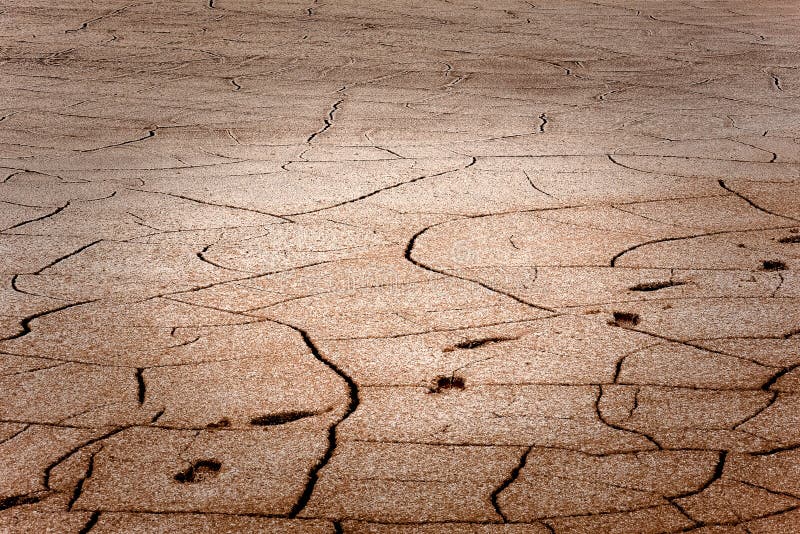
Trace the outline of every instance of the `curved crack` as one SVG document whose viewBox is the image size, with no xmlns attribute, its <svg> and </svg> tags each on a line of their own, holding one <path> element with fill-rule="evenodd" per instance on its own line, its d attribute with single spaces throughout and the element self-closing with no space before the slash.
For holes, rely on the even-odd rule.
<svg viewBox="0 0 800 534">
<path fill-rule="evenodd" d="M 743 200 L 751 206 L 757 210 L 770 215 L 782 218 L 796 222 L 800 222 L 800 219 L 776 213 L 760 206 L 750 199 L 726 185 L 725 181 L 719 178 L 718 183 L 722 188 Z"/>
<path fill-rule="evenodd" d="M 482 282 L 445 271 L 434 268 L 421 262 L 413 257 L 413 251 L 417 240 L 429 230 L 451 221 L 444 221 L 424 228 L 413 235 L 407 244 L 404 254 L 405 259 L 414 265 L 427 271 L 468 282 L 475 284 L 487 290 L 497 294 L 502 295 L 526 306 L 543 311 L 558 314 L 558 310 L 527 301 L 511 293 L 494 288 Z"/>
<path fill-rule="evenodd" d="M 52 309 L 30 315 L 24 318 L 20 322 L 20 324 L 22 331 L 7 337 L 0 338 L 0 341 L 7 341 L 20 338 L 28 335 L 31 331 L 30 324 L 36 319 L 62 311 L 71 308 L 91 303 L 96 302 L 96 299 L 69 304 Z"/>
<path fill-rule="evenodd" d="M 319 477 L 319 473 L 329 462 L 337 445 L 337 434 L 338 426 L 348 418 L 358 408 L 360 400 L 358 386 L 351 377 L 329 359 L 325 357 L 314 343 L 307 331 L 295 325 L 275 319 L 267 318 L 266 320 L 289 328 L 300 335 L 304 343 L 309 349 L 313 357 L 337 375 L 345 384 L 348 395 L 348 401 L 340 417 L 328 427 L 328 445 L 324 454 L 311 469 L 308 474 L 307 482 L 302 493 L 288 514 L 288 518 L 296 518 L 301 511 L 306 507 L 312 495 Z"/>
<path fill-rule="evenodd" d="M 70 205 L 70 201 L 67 201 L 64 205 L 57 208 L 53 211 L 41 216 L 15 224 L 0 231 L 0 233 L 8 231 L 14 229 L 19 228 L 28 224 L 43 220 L 52 217 L 56 215 L 65 209 Z"/>
</svg>

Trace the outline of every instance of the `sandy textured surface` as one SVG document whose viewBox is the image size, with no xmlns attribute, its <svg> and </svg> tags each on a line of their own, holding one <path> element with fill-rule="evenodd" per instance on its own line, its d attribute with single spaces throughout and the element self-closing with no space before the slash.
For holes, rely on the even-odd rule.
<svg viewBox="0 0 800 534">
<path fill-rule="evenodd" d="M 800 6 L 796 1 L 527 1 L 336 2 L 8 0 L 0 15 L 0 532 L 51 532 L 653 533 L 800 533 Z"/>
</svg>

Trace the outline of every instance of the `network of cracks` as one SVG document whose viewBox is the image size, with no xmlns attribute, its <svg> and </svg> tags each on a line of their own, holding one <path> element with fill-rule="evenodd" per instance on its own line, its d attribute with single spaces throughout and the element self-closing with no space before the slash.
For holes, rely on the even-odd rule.
<svg viewBox="0 0 800 534">
<path fill-rule="evenodd" d="M 798 532 L 800 522 L 800 10 L 791 2 L 699 1 L 682 3 L 557 1 L 533 2 L 234 2 L 226 0 L 55 5 L 46 1 L 16 0 L 3 7 L 0 117 L 0 444 L 0 530 L 12 532 L 583 532 L 737 534 Z"/>
</svg>

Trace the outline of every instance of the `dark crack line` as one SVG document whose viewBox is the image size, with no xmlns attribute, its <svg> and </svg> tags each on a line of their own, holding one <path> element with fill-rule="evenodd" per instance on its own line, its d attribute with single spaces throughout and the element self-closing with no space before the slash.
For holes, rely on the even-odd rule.
<svg viewBox="0 0 800 534">
<path fill-rule="evenodd" d="M 515 449 L 526 448 L 530 445 L 523 443 L 516 443 L 500 444 L 488 442 L 457 442 L 422 440 L 360 439 L 347 440 L 349 441 L 363 443 L 438 446 L 454 448 L 458 447 L 469 448 Z M 580 443 L 574 447 L 546 444 L 542 443 L 532 446 L 536 449 L 571 452 L 594 458 L 605 458 L 631 456 L 637 456 L 643 454 L 651 454 L 659 452 L 651 448 L 635 449 L 613 450 L 606 452 L 595 452 L 581 448 Z M 719 454 L 720 448 L 693 447 L 665 447 L 660 451 L 679 452 L 711 452 Z M 744 453 L 753 456 L 763 456 L 767 454 L 759 452 Z M 800 448 L 797 444 L 793 449 Z"/>
<path fill-rule="evenodd" d="M 413 251 L 417 240 L 429 230 L 450 221 L 444 221 L 424 228 L 413 235 L 407 244 L 404 255 L 405 259 L 414 265 L 424 270 L 435 273 L 440 275 L 457 279 L 475 284 L 489 291 L 506 297 L 526 306 L 543 311 L 558 314 L 559 312 L 555 309 L 535 304 L 522 299 L 511 293 L 496 289 L 482 282 L 434 268 L 423 263 L 417 260 L 413 257 Z"/>
<path fill-rule="evenodd" d="M 324 124 L 322 128 L 318 130 L 313 133 L 306 139 L 306 143 L 310 144 L 313 139 L 327 131 L 333 124 L 334 116 L 339 107 L 343 102 L 345 100 L 341 99 L 334 103 L 327 116 L 323 121 Z"/>
<path fill-rule="evenodd" d="M 5 355 L 11 355 L 27 359 L 42 360 L 52 362 L 58 362 L 58 364 L 51 366 L 56 367 L 65 364 L 72 363 L 103 368 L 112 368 L 129 369 L 130 366 L 101 363 L 96 362 L 71 359 L 65 359 L 47 356 L 26 354 L 6 351 L 2 351 L 0 354 Z M 19 373 L 34 372 L 44 370 L 52 367 L 41 367 L 36 369 L 31 369 L 27 371 L 22 371 Z M 3 376 L 11 376 L 17 373 L 13 373 Z M 15 421 L 8 420 L 4 422 L 13 422 Z M 16 421 L 20 423 L 25 421 Z"/>
<path fill-rule="evenodd" d="M 641 431 L 624 427 L 608 421 L 603 414 L 600 405 L 604 392 L 604 387 L 601 385 L 598 387 L 599 391 L 594 404 L 596 415 L 601 423 L 615 430 L 632 434 L 637 435 L 645 439 L 652 444 L 659 450 L 664 450 L 664 447 L 652 436 Z"/>
<path fill-rule="evenodd" d="M 753 452 L 748 454 L 754 456 L 769 456 L 777 454 L 784 452 L 793 451 L 800 449 L 800 442 L 795 444 L 781 446 L 765 451 Z"/>
<path fill-rule="evenodd" d="M 319 477 L 319 473 L 329 462 L 337 445 L 337 427 L 348 418 L 359 406 L 359 393 L 358 386 L 352 378 L 334 363 L 323 355 L 315 344 L 306 330 L 291 324 L 274 319 L 267 320 L 291 329 L 300 335 L 303 341 L 312 353 L 313 357 L 334 373 L 345 383 L 348 394 L 348 401 L 342 414 L 328 429 L 328 446 L 324 454 L 309 472 L 307 482 L 301 495 L 288 514 L 288 518 L 295 518 L 307 505 L 312 495 Z"/>
<path fill-rule="evenodd" d="M 525 466 L 529 455 L 533 449 L 533 446 L 529 446 L 522 454 L 519 459 L 517 464 L 512 470 L 507 478 L 493 491 L 490 497 L 491 501 L 496 513 L 501 517 L 504 524 L 509 522 L 507 515 L 502 510 L 499 504 L 498 499 L 500 494 L 518 479 L 520 473 Z"/>
<path fill-rule="evenodd" d="M 78 152 L 85 153 L 89 153 L 105 149 L 119 147 L 135 143 L 146 140 L 155 136 L 156 134 L 156 130 L 149 130 L 145 136 L 135 139 L 113 144 L 103 146 L 90 149 L 86 149 L 78 150 Z"/>
<path fill-rule="evenodd" d="M 60 307 L 33 314 L 21 319 L 20 324 L 22 331 L 7 337 L 0 338 L 0 341 L 7 341 L 20 338 L 25 336 L 31 332 L 30 324 L 35 320 L 39 318 L 65 310 L 71 308 L 91 303 L 96 302 L 96 299 L 72 303 Z"/>
<path fill-rule="evenodd" d="M 724 469 L 728 454 L 728 450 L 721 450 L 718 454 L 717 462 L 712 473 L 706 481 L 698 488 L 694 490 L 685 492 L 668 498 L 671 501 L 677 499 L 681 499 L 693 496 L 703 492 L 707 489 L 714 483 L 722 478 L 724 471 Z"/>
<path fill-rule="evenodd" d="M 800 500 L 800 496 L 790 493 L 771 489 L 767 487 L 762 486 L 743 480 L 737 478 L 733 478 L 732 480 L 741 484 L 764 491 L 768 493 L 773 495 L 786 497 L 790 498 L 794 500 Z"/>
<path fill-rule="evenodd" d="M 550 475 L 553 479 L 572 482 L 573 483 L 594 483 L 609 488 L 626 490 L 640 494 L 648 494 L 654 496 L 662 496 L 657 489 L 645 489 L 640 486 L 637 486 L 635 482 L 628 484 L 614 483 L 610 481 L 602 480 L 597 480 L 593 477 L 587 477 L 579 474 L 573 475 Z M 646 451 L 651 453 L 654 451 Z M 638 456 L 639 453 L 634 453 Z"/>
<path fill-rule="evenodd" d="M 613 382 L 609 381 L 599 382 L 592 380 L 558 381 L 536 380 L 531 381 L 521 380 L 516 380 L 508 382 L 496 382 L 475 384 L 473 387 L 483 390 L 506 389 L 510 387 L 516 387 L 541 386 L 580 389 L 590 386 L 623 386 L 634 388 L 635 392 L 633 407 L 633 412 L 640 405 L 637 396 L 641 387 L 647 387 L 656 390 L 675 392 L 685 391 L 704 392 L 759 392 L 762 388 L 738 387 L 708 387 L 685 385 L 670 385 L 654 382 Z M 429 389 L 417 382 L 401 383 L 389 383 L 362 384 L 360 389 Z M 483 362 L 497 358 L 500 356 L 491 356 L 485 358 L 473 360 L 456 369 L 455 372 Z M 542 351 L 542 356 L 558 356 L 557 353 Z M 179 364 L 177 365 L 162 365 L 153 367 L 173 367 L 189 364 Z M 498 417 L 509 418 L 521 416 L 501 415 L 494 413 Z M 574 418 L 552 417 L 556 419 L 572 419 Z M 247 361 L 253 358 L 242 358 Z M 541 417 L 547 419 L 546 415 Z M 231 361 L 238 361 L 236 358 Z"/>
<path fill-rule="evenodd" d="M 255 273 L 248 276 L 215 282 L 210 283 L 202 286 L 197 286 L 193 288 L 171 292 L 156 295 L 145 298 L 141 301 L 147 301 L 159 298 L 167 298 L 170 296 L 178 296 L 199 291 L 226 284 L 247 281 L 282 273 L 294 271 L 335 262 L 337 260 L 326 260 L 308 264 L 290 267 L 264 273 Z M 239 312 L 210 307 L 208 308 L 235 314 Z M 198 304 L 175 299 L 176 302 L 181 302 L 185 304 L 196 305 Z M 259 316 L 247 315 L 247 317 L 261 319 Z"/>
<path fill-rule="evenodd" d="M 725 181 L 719 178 L 718 183 L 722 188 L 743 200 L 752 207 L 757 210 L 770 215 L 782 218 L 796 222 L 800 222 L 800 219 L 784 215 L 779 214 L 764 208 L 745 196 L 726 185 Z"/>
<path fill-rule="evenodd" d="M 689 521 L 692 525 L 677 532 L 690 532 L 695 529 L 702 526 L 703 524 L 690 515 L 684 507 L 679 503 L 673 500 L 667 499 L 670 505 Z"/>
<path fill-rule="evenodd" d="M 38 503 L 42 498 L 35 492 L 26 494 L 21 494 L 8 496 L 0 499 L 0 511 L 6 510 L 14 507 Z"/>
<path fill-rule="evenodd" d="M 532 179 L 527 172 L 527 171 L 522 170 L 528 182 L 534 190 L 535 190 L 543 194 L 548 197 L 558 200 L 560 200 L 543 190 L 536 185 L 535 184 Z"/>
<path fill-rule="evenodd" d="M 146 385 L 145 380 L 143 375 L 145 368 L 137 368 L 135 374 L 137 385 L 137 398 L 139 406 L 143 405 L 146 399 Z"/>
<path fill-rule="evenodd" d="M 151 418 L 150 423 L 151 425 L 155 425 L 158 421 L 164 414 L 166 410 L 163 408 L 154 414 L 155 415 Z"/>
<path fill-rule="evenodd" d="M 19 170 L 15 172 L 13 172 L 5 177 L 0 183 L 6 183 L 12 179 L 13 177 L 24 174 L 29 172 L 31 171 L 23 170 Z"/>
<path fill-rule="evenodd" d="M 471 157 L 471 162 L 462 167 L 428 175 L 421 176 L 405 181 L 396 183 L 370 192 L 352 199 L 343 201 L 323 207 L 294 213 L 284 214 L 283 217 L 291 217 L 316 213 L 349 204 L 361 201 L 386 191 L 417 182 L 425 179 L 432 178 L 455 172 L 464 170 L 474 165 L 477 161 L 475 157 Z"/>
<path fill-rule="evenodd" d="M 29 291 L 23 289 L 18 286 L 18 280 L 20 276 L 27 274 L 28 273 L 19 273 L 13 275 L 10 283 L 12 290 L 21 294 L 37 297 L 45 298 L 58 301 L 63 301 L 65 300 L 47 295 L 36 293 Z"/>
<path fill-rule="evenodd" d="M 688 229 L 697 230 L 702 230 L 702 227 L 691 226 L 668 222 L 664 221 L 651 217 L 646 216 L 631 210 L 628 210 L 614 204 L 610 204 L 609 207 L 635 217 L 654 222 L 663 225 L 667 225 L 684 231 Z"/>
<path fill-rule="evenodd" d="M 121 13 L 133 7 L 136 7 L 140 4 L 131 4 L 112 11 L 84 22 L 76 29 L 71 29 L 65 30 L 65 33 L 74 33 L 83 30 L 87 29 L 90 23 L 99 21 L 104 19 Z"/>
<path fill-rule="evenodd" d="M 77 255 L 104 240 L 100 239 L 87 244 L 82 246 L 75 250 L 69 253 L 57 258 L 48 264 L 31 274 L 40 276 L 45 270 L 49 269 L 62 262 L 72 257 Z"/>
<path fill-rule="evenodd" d="M 404 521 L 402 520 L 383 520 L 375 518 L 369 519 L 364 519 L 362 515 L 354 517 L 342 517 L 337 520 L 369 525 L 396 526 L 417 527 L 417 530 L 402 530 L 408 532 L 506 532 L 497 530 L 475 530 L 465 529 L 465 526 L 479 526 L 498 527 L 499 523 L 496 521 L 467 520 L 469 519 L 460 520 L 456 519 L 448 520 L 428 520 L 420 519 L 416 520 L 412 519 Z M 531 521 L 508 521 L 512 525 L 537 525 L 546 526 L 540 521 L 535 520 Z M 431 527 L 429 526 L 456 527 L 448 529 L 428 530 L 424 527 Z M 530 532 L 528 530 L 514 532 Z M 369 533 L 373 530 L 367 530 Z"/>
<path fill-rule="evenodd" d="M 50 479 L 52 475 L 52 471 L 57 467 L 80 451 L 87 447 L 111 437 L 129 428 L 132 428 L 138 425 L 124 425 L 126 426 L 117 427 L 100 435 L 85 441 L 71 449 L 49 464 L 44 470 L 42 480 L 43 486 L 49 491 L 53 491 L 50 485 Z M 65 428 L 85 428 L 79 427 L 64 425 Z M 61 426 L 59 425 L 45 425 L 48 426 Z"/>
<path fill-rule="evenodd" d="M 540 121 L 539 130 L 540 133 L 545 133 L 545 127 L 548 123 L 549 122 L 547 118 L 545 113 L 541 113 L 538 117 Z"/>
<path fill-rule="evenodd" d="M 194 198 L 183 195 L 158 191 L 152 191 L 132 188 L 128 188 L 129 190 L 143 193 L 158 194 L 193 202 L 203 205 L 205 205 L 242 211 L 268 216 L 280 219 L 286 222 L 293 223 L 294 221 L 285 216 L 262 211 L 250 208 L 235 206 L 227 204 L 220 204 Z"/>
<path fill-rule="evenodd" d="M 609 264 L 610 267 L 617 267 L 616 264 L 620 258 L 629 253 L 642 247 L 662 243 L 678 241 L 729 234 L 744 233 L 782 229 L 792 227 L 790 226 L 776 226 L 778 227 L 763 228 L 755 230 L 722 230 L 682 236 L 661 238 L 642 242 L 627 248 L 613 256 Z M 644 267 L 635 267 L 638 268 L 646 268 Z"/>
<path fill-rule="evenodd" d="M 717 338 L 703 339 L 681 339 L 672 337 L 635 327 L 626 326 L 621 328 L 658 339 L 673 343 L 682 345 L 705 352 L 721 355 L 755 364 L 761 367 L 777 369 L 778 366 L 762 363 L 761 361 L 736 354 L 710 348 L 699 344 L 699 342 L 713 340 Z M 719 338 L 720 339 L 729 339 L 727 338 Z"/>
<path fill-rule="evenodd" d="M 227 267 L 212 261 L 205 257 L 205 253 L 209 250 L 212 245 L 208 245 L 202 249 L 202 251 L 196 253 L 196 256 L 202 261 L 216 268 L 240 273 L 244 273 L 249 272 L 243 270 Z"/>
<path fill-rule="evenodd" d="M 776 383 L 782 377 L 800 367 L 800 363 L 785 367 L 777 372 L 764 383 L 760 389 L 767 391 L 771 391 L 771 389 Z"/>
<path fill-rule="evenodd" d="M 666 172 L 659 172 L 642 169 L 623 164 L 619 162 L 610 154 L 606 154 L 608 160 L 612 162 L 613 164 L 625 169 L 636 172 L 653 175 L 660 175 L 676 177 L 683 178 L 692 178 L 689 176 L 682 175 Z M 639 156 L 638 154 L 633 156 Z"/>
<path fill-rule="evenodd" d="M 665 504 L 655 504 L 646 506 L 625 508 L 598 512 L 556 515 L 540 518 L 541 521 L 555 521 L 567 519 L 590 518 L 628 514 L 635 512 L 654 511 L 669 505 Z M 665 533 L 671 531 L 654 531 L 656 532 Z M 593 533 L 600 531 L 588 531 Z M 631 531 L 635 533 L 639 531 Z"/>
<path fill-rule="evenodd" d="M 397 157 L 399 159 L 408 159 L 396 152 L 383 146 L 373 145 L 374 147 L 375 148 L 386 152 L 392 155 Z"/>
<path fill-rule="evenodd" d="M 616 156 L 643 158 L 675 159 L 687 161 L 699 160 L 702 161 L 710 161 L 722 163 L 732 163 L 747 164 L 764 165 L 775 162 L 769 161 L 750 159 L 742 159 L 722 158 L 703 156 L 685 156 L 665 154 L 643 153 L 628 153 L 616 152 Z M 677 177 L 690 178 L 697 178 L 697 175 L 682 175 L 656 171 L 649 171 L 628 166 L 623 165 L 612 158 L 607 154 L 608 157 L 617 165 L 628 169 L 650 174 L 659 174 Z M 775 153 L 768 150 L 728 138 L 720 138 L 748 146 L 771 155 Z M 650 136 L 659 139 L 666 139 L 655 136 Z"/>
<path fill-rule="evenodd" d="M 739 430 L 739 428 L 759 416 L 768 409 L 774 405 L 779 396 L 779 392 L 766 389 L 767 385 L 771 383 L 773 379 L 769 379 L 760 389 L 765 391 L 769 396 L 769 398 L 765 404 L 757 409 L 751 414 L 743 418 L 732 426 L 732 430 Z M 781 373 L 780 372 L 772 377 L 776 380 L 780 377 Z"/>
<path fill-rule="evenodd" d="M 54 208 L 57 206 L 38 205 L 24 204 L 7 200 L 0 200 L 0 202 L 14 206 L 26 208 L 41 209 Z"/>
<path fill-rule="evenodd" d="M 15 438 L 22 434 L 26 431 L 31 427 L 31 424 L 27 423 L 29 424 L 24 424 L 23 428 L 9 436 L 1 440 L 0 441 L 0 445 L 4 444 L 11 441 Z"/>
<path fill-rule="evenodd" d="M 552 316 L 546 316 L 548 317 L 519 319 L 487 323 L 483 323 L 471 326 L 432 329 L 420 331 L 397 334 L 391 334 L 380 336 L 358 336 L 336 337 L 321 338 L 326 341 L 345 341 L 368 340 L 398 339 L 406 337 L 421 336 L 430 334 L 456 332 L 477 329 L 481 329 L 498 326 L 511 325 L 525 323 L 530 323 L 552 318 Z M 445 276 L 439 279 L 449 278 Z"/>
<path fill-rule="evenodd" d="M 86 482 L 93 474 L 94 468 L 95 455 L 103 449 L 101 445 L 100 449 L 91 454 L 89 460 L 84 476 L 79 479 L 76 485 L 72 495 L 68 503 L 67 510 L 72 511 L 73 507 L 80 497 Z"/>
<path fill-rule="evenodd" d="M 42 371 L 50 370 L 55 368 L 64 366 L 71 362 L 62 362 L 54 364 L 15 372 L 11 373 L 6 373 L 0 376 L 6 377 L 13 376 L 17 376 L 27 374 L 33 374 Z"/>
<path fill-rule="evenodd" d="M 100 201 L 116 197 L 117 191 L 116 190 L 107 196 L 95 198 L 82 200 L 76 200 L 76 202 L 84 202 L 84 203 Z"/>
<path fill-rule="evenodd" d="M 14 229 L 19 228 L 26 225 L 52 217 L 56 215 L 65 209 L 70 205 L 70 201 L 67 201 L 64 205 L 57 208 L 53 211 L 39 217 L 38 217 L 18 223 L 3 230 L 0 233 L 8 231 Z"/>
<path fill-rule="evenodd" d="M 79 534 L 88 534 L 96 525 L 100 516 L 100 511 L 93 511 L 89 519 L 88 520 L 78 533 Z"/>
<path fill-rule="evenodd" d="M 642 347 L 637 348 L 631 351 L 620 356 L 615 365 L 615 371 L 611 383 L 614 384 L 619 384 L 620 376 L 624 363 L 629 357 L 634 355 L 642 351 L 646 350 L 662 345 L 661 341 L 655 343 L 649 344 Z"/>
</svg>

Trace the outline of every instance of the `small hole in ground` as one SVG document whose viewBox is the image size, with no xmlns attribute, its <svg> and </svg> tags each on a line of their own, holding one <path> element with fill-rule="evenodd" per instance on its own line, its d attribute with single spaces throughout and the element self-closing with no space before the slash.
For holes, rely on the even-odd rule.
<svg viewBox="0 0 800 534">
<path fill-rule="evenodd" d="M 496 337 L 489 337 L 463 341 L 456 344 L 451 347 L 444 348 L 442 352 L 451 352 L 457 349 L 473 349 L 492 344 L 519 339 L 516 337 L 510 337 L 498 336 Z"/>
<path fill-rule="evenodd" d="M 609 324 L 622 327 L 633 327 L 639 324 L 640 320 L 640 316 L 636 313 L 615 311 L 613 313 L 613 320 Z"/>
<path fill-rule="evenodd" d="M 472 349 L 491 344 L 493 344 L 505 341 L 513 340 L 515 338 L 505 337 L 489 337 L 480 339 L 467 341 L 456 344 L 455 347 L 461 349 Z"/>
<path fill-rule="evenodd" d="M 221 464 L 219 461 L 212 459 L 206 460 L 198 460 L 193 463 L 184 471 L 177 473 L 174 477 L 175 480 L 181 483 L 194 483 L 202 481 L 216 475 L 221 468 Z"/>
<path fill-rule="evenodd" d="M 763 260 L 762 263 L 762 269 L 766 271 L 770 271 L 785 270 L 787 265 L 782 261 L 778 260 Z"/>
<path fill-rule="evenodd" d="M 465 381 L 463 377 L 455 376 L 440 376 L 435 379 L 433 386 L 429 388 L 429 393 L 438 393 L 445 390 L 454 389 L 461 390 L 465 389 Z"/>
<path fill-rule="evenodd" d="M 303 411 L 287 411 L 255 417 L 251 420 L 251 424 L 258 426 L 274 426 L 288 423 L 317 415 L 315 412 Z"/>
<path fill-rule="evenodd" d="M 788 236 L 778 239 L 778 242 L 786 244 L 789 244 L 800 243 L 800 234 L 796 234 Z"/>
<path fill-rule="evenodd" d="M 229 427 L 231 423 L 229 419 L 227 418 L 223 418 L 218 421 L 219 422 L 211 423 L 207 424 L 206 427 L 208 429 L 217 429 Z"/>
<path fill-rule="evenodd" d="M 683 285 L 685 284 L 683 282 L 665 281 L 656 281 L 652 282 L 646 282 L 635 285 L 628 289 L 632 291 L 646 292 L 655 291 L 666 288 L 671 287 Z"/>
</svg>

